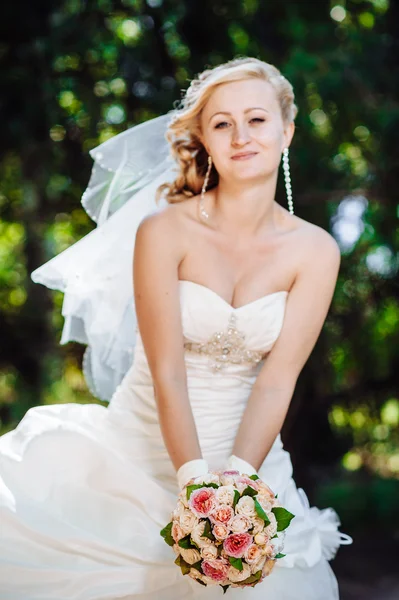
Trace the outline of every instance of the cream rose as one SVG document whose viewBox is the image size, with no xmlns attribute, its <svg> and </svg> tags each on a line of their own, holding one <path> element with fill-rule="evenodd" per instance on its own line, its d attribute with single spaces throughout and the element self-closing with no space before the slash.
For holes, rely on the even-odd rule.
<svg viewBox="0 0 399 600">
<path fill-rule="evenodd" d="M 222 473 L 220 477 L 220 481 L 223 486 L 235 484 L 237 477 L 239 477 L 239 472 L 234 470 L 230 471 L 227 471 Z"/>
<path fill-rule="evenodd" d="M 228 573 L 228 579 L 234 583 L 237 583 L 243 581 L 248 578 L 251 574 L 251 570 L 249 565 L 245 563 L 243 563 L 243 569 L 244 570 L 240 571 L 234 567 L 230 566 Z"/>
<path fill-rule="evenodd" d="M 253 534 L 255 535 L 263 531 L 265 525 L 263 519 L 260 519 L 262 518 L 256 516 L 256 517 L 252 519 L 253 527 Z"/>
<path fill-rule="evenodd" d="M 218 523 L 213 526 L 212 531 L 217 540 L 221 541 L 222 540 L 223 540 L 228 536 L 230 532 L 229 528 L 225 525 L 221 523 Z"/>
<path fill-rule="evenodd" d="M 185 562 L 186 562 L 191 565 L 196 563 L 201 560 L 201 556 L 198 550 L 194 549 L 189 549 L 181 548 L 180 551 L 181 555 Z"/>
<path fill-rule="evenodd" d="M 252 524 L 252 522 L 249 518 L 244 515 L 239 515 L 234 516 L 233 518 L 230 527 L 233 533 L 242 533 L 247 532 L 250 528 Z"/>
<path fill-rule="evenodd" d="M 269 525 L 265 527 L 264 532 L 270 538 L 272 538 L 277 532 L 277 521 L 275 516 L 273 512 L 268 512 L 267 515 L 270 521 Z"/>
<path fill-rule="evenodd" d="M 172 514 L 173 518 L 179 520 L 180 516 L 186 509 L 186 508 L 181 499 L 178 499 L 177 505 Z"/>
<path fill-rule="evenodd" d="M 212 543 L 210 539 L 205 537 L 202 537 L 204 532 L 205 526 L 205 521 L 201 521 L 196 525 L 195 525 L 191 533 L 191 538 L 194 543 L 200 548 L 202 548 L 208 546 Z"/>
<path fill-rule="evenodd" d="M 259 532 L 261 533 L 257 533 L 254 538 L 255 543 L 261 546 L 264 546 L 269 540 L 268 536 L 263 532 Z"/>
<path fill-rule="evenodd" d="M 203 576 L 200 571 L 192 567 L 191 568 L 188 574 L 192 579 L 198 579 L 201 581 L 203 580 Z"/>
<path fill-rule="evenodd" d="M 206 484 L 213 483 L 220 484 L 220 480 L 219 475 L 212 473 L 207 473 L 207 474 L 200 476 L 197 477 L 193 479 L 195 485 L 196 484 Z"/>
<path fill-rule="evenodd" d="M 180 546 L 176 543 L 175 543 L 172 548 L 174 552 L 177 555 L 175 556 L 179 556 L 180 554 L 180 550 L 181 550 Z"/>
<path fill-rule="evenodd" d="M 260 570 L 262 570 L 265 564 L 266 560 L 266 556 L 262 555 L 258 558 L 258 560 L 254 562 L 250 565 L 251 573 L 251 574 L 255 574 L 256 573 Z"/>
<path fill-rule="evenodd" d="M 205 559 L 213 559 L 217 558 L 218 554 L 217 548 L 213 545 L 210 545 L 200 549 L 202 550 L 200 552 L 202 558 Z"/>
<path fill-rule="evenodd" d="M 273 507 L 272 502 L 271 504 L 270 499 L 269 497 L 262 494 L 258 494 L 257 499 L 262 508 L 268 513 L 270 512 Z"/>
<path fill-rule="evenodd" d="M 171 532 L 172 537 L 173 539 L 176 543 L 185 536 L 185 535 L 181 528 L 179 523 L 175 520 L 172 525 Z"/>
<path fill-rule="evenodd" d="M 234 486 L 230 484 L 231 485 L 223 485 L 218 488 L 216 492 L 217 499 L 221 503 L 219 504 L 223 504 L 231 506 L 233 505 L 234 497 Z"/>
<path fill-rule="evenodd" d="M 185 535 L 189 534 L 195 526 L 199 523 L 199 519 L 189 510 L 185 509 L 180 515 L 179 519 L 179 523 L 181 528 Z"/>
<path fill-rule="evenodd" d="M 255 544 L 252 544 L 245 552 L 244 557 L 248 564 L 251 564 L 257 562 L 262 556 L 262 552 L 260 547 Z"/>
<path fill-rule="evenodd" d="M 240 514 L 245 516 L 250 519 L 254 519 L 256 516 L 255 504 L 253 498 L 250 496 L 242 496 L 239 500 L 236 506 L 236 514 Z"/>
</svg>

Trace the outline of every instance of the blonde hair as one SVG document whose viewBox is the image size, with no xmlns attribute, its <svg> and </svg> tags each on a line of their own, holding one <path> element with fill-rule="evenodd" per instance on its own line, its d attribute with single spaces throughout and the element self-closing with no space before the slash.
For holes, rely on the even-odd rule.
<svg viewBox="0 0 399 600">
<path fill-rule="evenodd" d="M 180 202 L 200 193 L 202 188 L 207 168 L 208 155 L 201 141 L 200 116 L 205 105 L 216 87 L 224 83 L 251 78 L 257 78 L 269 82 L 274 88 L 280 105 L 283 122 L 286 126 L 295 119 L 298 109 L 294 102 L 294 94 L 293 87 L 275 66 L 252 57 L 239 57 L 210 69 L 206 69 L 192 80 L 181 101 L 167 129 L 166 137 L 171 147 L 171 153 L 180 168 L 177 178 L 171 183 L 163 183 L 156 191 L 157 202 L 163 194 L 168 203 Z M 218 182 L 218 175 L 216 169 L 212 166 L 208 183 L 208 189 L 215 187 Z"/>
</svg>

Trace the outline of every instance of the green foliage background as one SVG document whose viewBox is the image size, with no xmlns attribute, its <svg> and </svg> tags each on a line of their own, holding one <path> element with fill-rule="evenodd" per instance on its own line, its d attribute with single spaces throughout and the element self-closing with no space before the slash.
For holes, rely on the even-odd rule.
<svg viewBox="0 0 399 600">
<path fill-rule="evenodd" d="M 350 246 L 342 246 L 342 265 L 333 303 L 321 336 L 299 380 L 283 435 L 294 462 L 296 479 L 319 505 L 332 505 L 338 510 L 349 532 L 365 531 L 376 502 L 380 510 L 372 517 L 387 539 L 395 537 L 399 524 L 395 508 L 399 499 L 399 404 L 398 197 L 397 131 L 399 124 L 398 83 L 398 6 L 388 0 L 356 0 L 263 2 L 259 0 L 210 0 L 177 2 L 170 0 L 42 0 L 33 3 L 16 0 L 2 8 L 0 55 L 0 102 L 2 129 L 0 148 L 0 425 L 3 433 L 16 426 L 27 409 L 40 403 L 93 402 L 80 372 L 82 348 L 76 344 L 60 347 L 62 296 L 29 281 L 32 270 L 88 233 L 94 226 L 80 206 L 80 198 L 88 182 L 91 166 L 90 149 L 126 128 L 170 110 L 195 73 L 238 55 L 253 55 L 276 65 L 293 84 L 299 109 L 290 157 L 295 213 L 333 232 L 346 200 L 362 206 L 361 229 Z M 279 180 L 277 200 L 285 204 L 284 188 Z M 350 215 L 346 214 L 345 230 L 353 231 Z"/>
</svg>

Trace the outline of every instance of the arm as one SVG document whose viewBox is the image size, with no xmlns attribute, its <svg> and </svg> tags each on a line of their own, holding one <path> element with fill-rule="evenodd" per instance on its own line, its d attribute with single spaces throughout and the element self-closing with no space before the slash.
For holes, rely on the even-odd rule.
<svg viewBox="0 0 399 600">
<path fill-rule="evenodd" d="M 178 276 L 178 266 L 184 256 L 184 240 L 181 233 L 185 227 L 179 227 L 179 217 L 174 207 L 168 207 L 165 211 L 148 216 L 139 226 L 135 244 L 133 270 L 135 301 L 138 326 L 152 377 L 161 430 L 167 450 L 176 470 L 188 461 L 201 458 L 201 451 L 195 424 L 188 396 L 183 346 L 183 335 L 181 321 Z M 188 474 L 184 472 L 183 479 Z"/>
<path fill-rule="evenodd" d="M 336 283 L 340 262 L 340 250 L 333 237 L 323 230 L 317 228 L 303 255 L 295 282 L 288 296 L 283 326 L 279 336 L 264 364 L 253 387 L 234 445 L 233 454 L 245 460 L 258 469 L 267 455 L 284 422 L 298 377 L 317 341 L 330 306 Z"/>
</svg>

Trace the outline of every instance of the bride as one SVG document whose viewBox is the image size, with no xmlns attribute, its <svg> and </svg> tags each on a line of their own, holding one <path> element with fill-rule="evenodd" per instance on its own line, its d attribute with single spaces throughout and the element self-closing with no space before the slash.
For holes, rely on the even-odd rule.
<svg viewBox="0 0 399 600">
<path fill-rule="evenodd" d="M 202 72 L 190 85 L 177 110 L 120 134 L 91 152 L 96 163 L 82 204 L 99 225 L 92 233 L 33 273 L 34 280 L 65 292 L 63 342 L 73 339 L 88 344 L 84 362 L 84 373 L 95 396 L 110 400 L 109 406 L 69 404 L 37 407 L 29 410 L 16 429 L 0 437 L 0 587 L 2 600 L 146 600 L 213 599 L 224 594 L 219 586 L 202 587 L 176 568 L 173 553 L 160 537 L 160 530 L 169 520 L 180 488 L 192 477 L 225 468 L 257 473 L 277 493 L 283 506 L 296 515 L 286 533 L 284 554 L 270 575 L 255 589 L 227 591 L 233 598 L 293 600 L 336 600 L 339 596 L 337 581 L 329 564 L 340 544 L 351 543 L 351 537 L 339 532 L 339 519 L 334 510 L 310 507 L 305 492 L 295 486 L 290 457 L 279 436 L 300 373 L 317 340 L 331 302 L 340 263 L 339 247 L 328 232 L 294 215 L 288 156 L 297 110 L 291 85 L 274 66 L 253 58 L 239 58 Z M 289 210 L 274 201 L 279 165 L 282 157 Z"/>
</svg>

